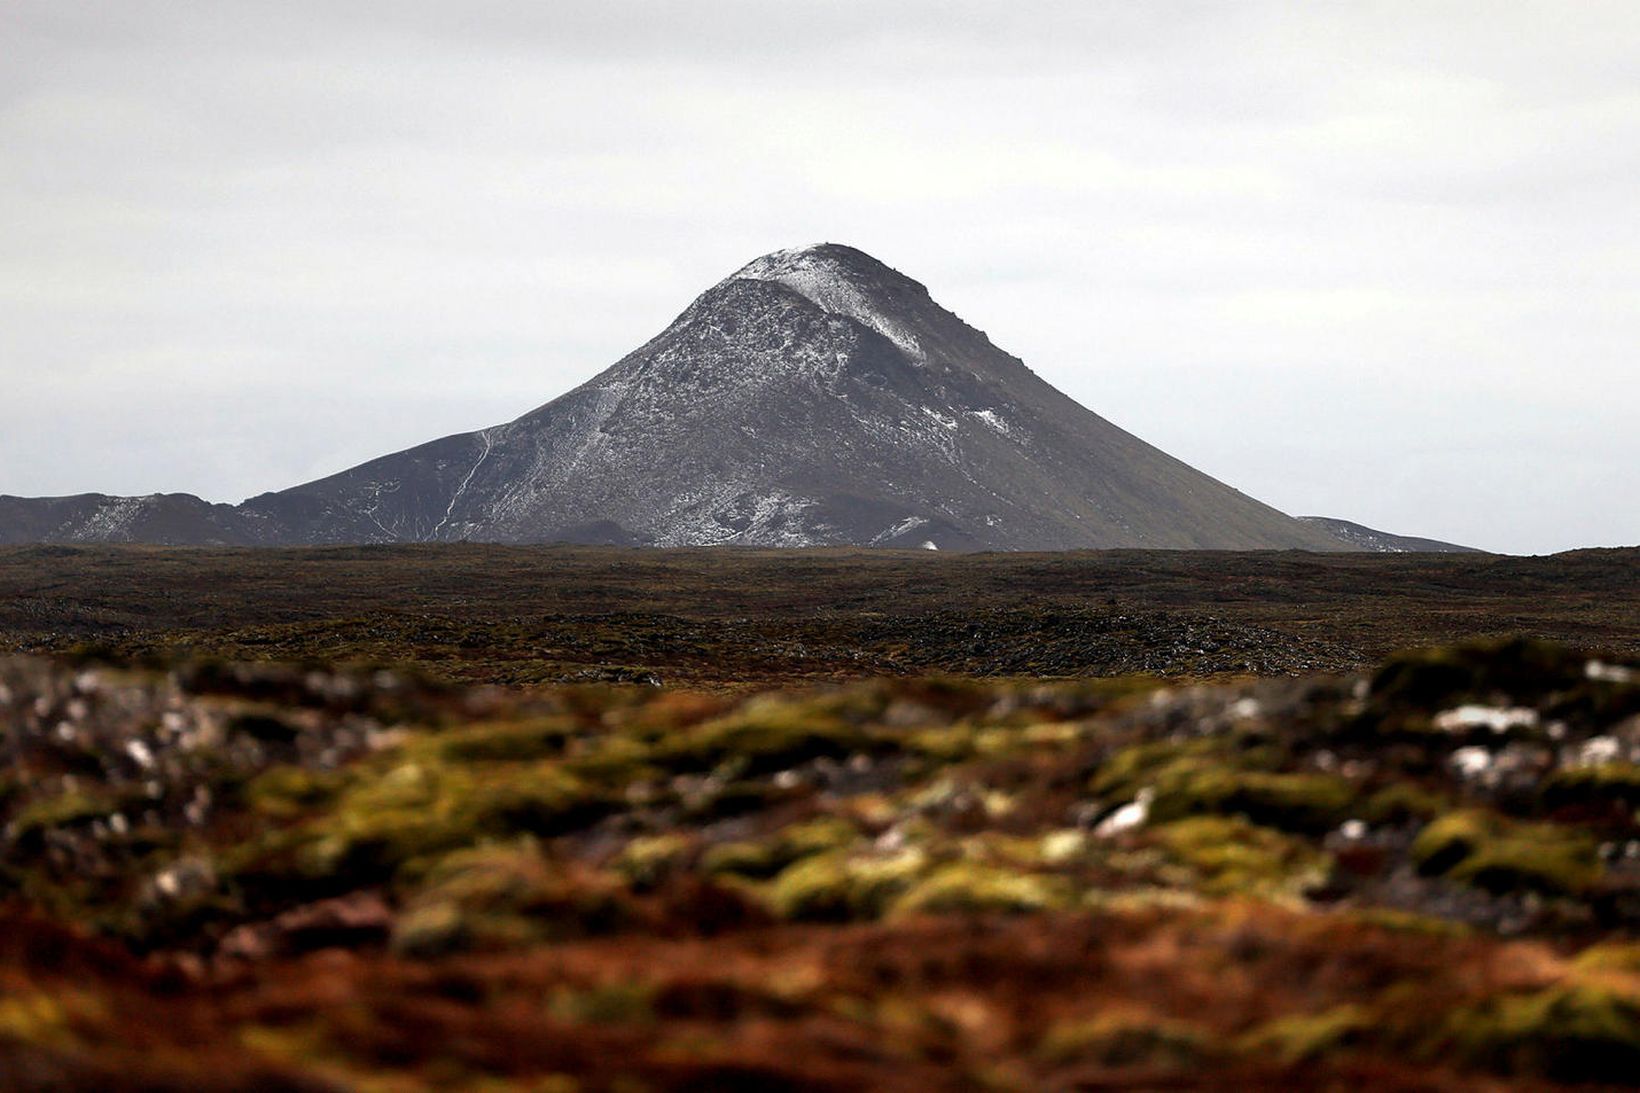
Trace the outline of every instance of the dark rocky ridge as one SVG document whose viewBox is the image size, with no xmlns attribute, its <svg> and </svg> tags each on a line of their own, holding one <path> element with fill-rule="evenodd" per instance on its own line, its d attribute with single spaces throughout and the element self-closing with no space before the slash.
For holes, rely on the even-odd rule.
<svg viewBox="0 0 1640 1093">
<path fill-rule="evenodd" d="M 250 545 L 447 541 L 572 542 L 667 546 L 705 544 L 788 546 L 843 544 L 950 549 L 1058 549 L 1124 547 L 1339 550 L 1347 547 L 1325 529 L 1297 521 L 1195 470 L 1078 405 L 930 298 L 926 288 L 856 249 L 829 244 L 761 257 L 700 296 L 663 333 L 582 386 L 507 424 L 445 438 L 237 506 L 211 505 L 187 495 L 0 500 L 0 542 L 56 541 Z"/>
</svg>

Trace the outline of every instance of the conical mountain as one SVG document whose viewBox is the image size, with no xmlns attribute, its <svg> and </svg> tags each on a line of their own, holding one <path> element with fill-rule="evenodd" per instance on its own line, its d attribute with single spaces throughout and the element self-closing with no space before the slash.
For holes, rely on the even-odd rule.
<svg viewBox="0 0 1640 1093">
<path fill-rule="evenodd" d="M 1083 408 L 931 299 L 925 287 L 854 248 L 828 244 L 766 255 L 701 294 L 664 332 L 584 385 L 509 423 L 428 443 L 244 505 L 302 541 L 572 540 L 673 545 L 689 544 L 934 546 L 943 549 L 1060 549 L 1089 547 L 1340 548 L 1341 543 L 1193 469 Z"/>
<path fill-rule="evenodd" d="M 926 288 L 857 249 L 829 244 L 767 254 L 707 290 L 659 335 L 585 384 L 509 423 L 433 441 L 239 506 L 209 505 L 190 495 L 32 499 L 0 497 L 0 541 L 120 541 L 264 544 L 455 541 L 566 541 L 661 545 L 734 544 L 786 546 L 840 544 L 976 549 L 1171 548 L 1347 548 L 1323 527 L 1299 522 L 1183 464 L 1077 404 L 931 299 Z"/>
</svg>

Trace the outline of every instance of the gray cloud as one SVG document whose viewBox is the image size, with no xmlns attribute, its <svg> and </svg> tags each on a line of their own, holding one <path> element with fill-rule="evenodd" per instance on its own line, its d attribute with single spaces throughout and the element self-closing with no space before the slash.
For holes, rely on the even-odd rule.
<svg viewBox="0 0 1640 1093">
<path fill-rule="evenodd" d="M 856 244 L 928 283 L 937 297 L 1098 413 L 1277 506 L 1522 552 L 1640 540 L 1633 348 L 1640 340 L 1640 16 L 1630 4 L 935 3 L 767 2 L 205 2 L 12 0 L 0 21 L 0 340 L 0 492 L 192 490 L 222 500 L 278 488 L 420 440 L 513 417 L 588 377 L 657 331 L 700 290 L 759 252 L 827 238 Z"/>
</svg>

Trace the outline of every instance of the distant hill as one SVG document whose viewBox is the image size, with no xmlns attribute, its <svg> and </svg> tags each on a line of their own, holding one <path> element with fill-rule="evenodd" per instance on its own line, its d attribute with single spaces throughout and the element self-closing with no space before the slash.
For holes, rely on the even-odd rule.
<svg viewBox="0 0 1640 1093">
<path fill-rule="evenodd" d="M 1486 553 L 1476 548 L 1426 538 L 1398 535 L 1380 531 L 1343 519 L 1313 516 L 1298 517 L 1303 522 L 1323 530 L 1357 550 L 1371 552 L 1396 553 L 1421 552 L 1463 553 Z"/>
</svg>

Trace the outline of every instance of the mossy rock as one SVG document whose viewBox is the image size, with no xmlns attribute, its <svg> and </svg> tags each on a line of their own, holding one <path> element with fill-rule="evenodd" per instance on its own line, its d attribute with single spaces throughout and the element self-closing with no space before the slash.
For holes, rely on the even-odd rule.
<svg viewBox="0 0 1640 1093">
<path fill-rule="evenodd" d="M 730 715 L 693 727 L 660 744 L 656 750 L 656 759 L 678 770 L 705 770 L 732 759 L 744 774 L 761 774 L 789 768 L 818 758 L 843 759 L 870 746 L 871 738 L 863 729 L 822 708 L 815 708 L 799 703 L 757 699 Z"/>
<path fill-rule="evenodd" d="M 718 876 L 729 875 L 752 879 L 769 879 L 796 860 L 778 853 L 772 841 L 737 841 L 713 846 L 702 855 L 701 868 L 705 874 Z"/>
<path fill-rule="evenodd" d="M 1609 971 L 1632 975 L 1640 975 L 1640 943 L 1630 942 L 1609 942 L 1592 946 L 1577 955 L 1574 961 L 1574 967 L 1581 971 L 1598 972 Z"/>
<path fill-rule="evenodd" d="M 1564 984 L 1528 994 L 1505 996 L 1452 1014 L 1445 1033 L 1431 1049 L 1442 1054 L 1455 1051 L 1465 1062 L 1512 1076 L 1546 1078 L 1554 1081 L 1630 1085 L 1640 1070 L 1640 999 L 1628 993 L 1596 985 Z"/>
<path fill-rule="evenodd" d="M 850 847 L 860 838 L 857 829 L 847 821 L 834 817 L 820 817 L 813 820 L 787 826 L 767 839 L 722 844 L 707 851 L 702 858 L 702 871 L 708 874 L 728 874 L 753 879 L 766 879 L 774 876 L 795 862 L 812 855 Z"/>
<path fill-rule="evenodd" d="M 694 854 L 695 840 L 679 833 L 665 833 L 656 835 L 638 837 L 629 842 L 612 863 L 613 869 L 638 891 L 652 889 L 669 877 L 679 873 Z"/>
<path fill-rule="evenodd" d="M 271 768 L 251 780 L 242 791 L 246 803 L 257 812 L 275 819 L 291 819 L 314 811 L 328 804 L 346 784 L 346 776 L 340 772 L 315 771 L 300 767 L 286 765 Z"/>
<path fill-rule="evenodd" d="M 1183 810 L 1182 814 L 1205 812 L 1244 816 L 1252 823 L 1284 830 L 1317 834 L 1331 829 L 1349 817 L 1356 798 L 1355 786 L 1340 777 L 1327 774 L 1253 772 L 1207 773 L 1182 789 L 1172 800 L 1159 788 L 1154 814 L 1161 818 L 1173 807 Z"/>
<path fill-rule="evenodd" d="M 1584 657 L 1565 647 L 1532 639 L 1519 638 L 1500 641 L 1481 641 L 1398 653 L 1387 659 L 1371 680 L 1370 707 L 1377 713 L 1431 712 L 1463 700 L 1483 700 L 1500 692 L 1520 702 L 1534 702 L 1558 691 L 1576 687 L 1583 679 Z"/>
<path fill-rule="evenodd" d="M 514 762 L 550 758 L 562 754 L 567 742 L 575 735 L 577 727 L 574 720 L 566 717 L 549 717 L 490 725 L 481 725 L 440 734 L 436 741 L 437 750 L 444 759 L 455 762 L 509 761 Z"/>
<path fill-rule="evenodd" d="M 84 1050 L 84 1041 L 78 1030 L 82 1027 L 106 1023 L 109 1008 L 101 998 L 88 992 L 58 989 L 51 992 L 13 989 L 0 996 L 0 1041 L 8 1041 L 62 1051 Z"/>
<path fill-rule="evenodd" d="M 950 765 L 973 758 L 979 751 L 978 737 L 980 731 L 973 725 L 964 721 L 953 725 L 922 728 L 911 732 L 904 740 L 904 748 L 939 765 Z"/>
<path fill-rule="evenodd" d="M 1581 684 L 1558 694 L 1543 704 L 1543 714 L 1547 718 L 1596 729 L 1613 725 L 1640 714 L 1640 675 L 1626 682 L 1585 678 Z"/>
<path fill-rule="evenodd" d="M 459 906 L 453 903 L 427 903 L 404 910 L 395 921 L 392 933 L 392 946 L 395 951 L 408 955 L 421 956 L 436 956 L 467 949 L 474 943 L 468 928 L 468 923 Z"/>
<path fill-rule="evenodd" d="M 1409 853 L 1421 873 L 1444 876 L 1498 894 L 1526 890 L 1549 895 L 1579 895 L 1596 883 L 1600 874 L 1594 840 L 1580 832 L 1551 824 L 1515 823 L 1490 812 L 1467 810 L 1448 814 L 1429 824 L 1413 843 Z"/>
<path fill-rule="evenodd" d="M 945 864 L 918 882 L 893 902 L 890 913 L 893 918 L 921 914 L 1025 913 L 1069 907 L 1074 901 L 1075 892 L 1065 878 L 964 861 Z"/>
<path fill-rule="evenodd" d="M 1252 1055 L 1273 1055 L 1288 1065 L 1317 1062 L 1337 1053 L 1362 1047 L 1369 1039 L 1376 1024 L 1366 1010 L 1358 1005 L 1346 1004 L 1315 1014 L 1290 1015 L 1274 1019 L 1254 1029 L 1242 1038 L 1239 1045 L 1242 1050 Z"/>
<path fill-rule="evenodd" d="M 1171 864 L 1186 872 L 1188 885 L 1210 895 L 1253 894 L 1288 895 L 1326 874 L 1329 858 L 1304 841 L 1278 831 L 1254 825 L 1239 817 L 1197 816 L 1156 827 L 1147 834 L 1151 843 L 1162 851 Z"/>
<path fill-rule="evenodd" d="M 1479 810 L 1462 810 L 1449 813 L 1432 821 L 1419 834 L 1409 851 L 1419 871 L 1427 875 L 1445 874 L 1472 854 L 1483 843 L 1495 837 L 1504 822 L 1501 817 Z"/>
<path fill-rule="evenodd" d="M 394 930 L 393 944 L 399 951 L 421 955 L 471 948 L 499 949 L 608 932 L 622 923 L 627 913 L 617 886 L 610 879 L 549 860 L 532 841 L 514 845 L 480 847 L 452 852 L 431 865 L 417 883 Z"/>
<path fill-rule="evenodd" d="M 1183 1022 L 1126 1013 L 1112 1013 L 1087 1019 L 1056 1022 L 1037 1044 L 1035 1055 L 1049 1065 L 1094 1065 L 1113 1068 L 1134 1067 L 1182 1069 L 1200 1065 L 1213 1054 L 1211 1038 L 1204 1030 Z"/>
<path fill-rule="evenodd" d="M 1496 894 L 1527 890 L 1545 894 L 1575 896 L 1585 892 L 1599 879 L 1600 871 L 1594 859 L 1594 844 L 1544 846 L 1525 839 L 1509 839 L 1482 847 L 1449 873 L 1453 879 Z"/>
<path fill-rule="evenodd" d="M 1558 770 L 1545 781 L 1541 791 L 1544 807 L 1550 810 L 1572 807 L 1608 808 L 1616 805 L 1630 812 L 1640 807 L 1640 765 L 1627 762 L 1611 762 L 1591 766 Z"/>
<path fill-rule="evenodd" d="M 1130 800 L 1144 787 L 1153 791 L 1149 822 L 1161 823 L 1201 814 L 1242 815 L 1256 824 L 1315 834 L 1331 829 L 1351 815 L 1358 791 L 1349 781 L 1331 774 L 1300 772 L 1282 773 L 1274 769 L 1282 761 L 1279 750 L 1265 744 L 1242 747 L 1232 738 L 1211 738 L 1187 741 L 1145 744 L 1123 749 L 1105 763 L 1091 781 L 1090 790 L 1109 801 Z"/>
<path fill-rule="evenodd" d="M 553 993 L 548 1002 L 548 1010 L 556 1019 L 581 1024 L 647 1025 L 655 1021 L 654 988 L 642 983 L 612 983 L 579 990 L 561 988 Z"/>
<path fill-rule="evenodd" d="M 1374 825 L 1390 825 L 1411 822 L 1427 822 L 1448 811 L 1451 806 L 1449 798 L 1438 792 L 1428 790 L 1411 781 L 1396 781 L 1370 794 L 1360 806 L 1361 818 Z"/>
<path fill-rule="evenodd" d="M 1466 924 L 1426 914 L 1385 907 L 1363 907 L 1348 912 L 1351 919 L 1394 933 L 1415 936 L 1459 939 L 1472 936 L 1473 930 Z"/>
<path fill-rule="evenodd" d="M 612 807 L 607 796 L 551 764 L 446 765 L 408 760 L 379 775 L 369 768 L 353 772 L 351 782 L 320 814 L 307 818 L 295 830 L 276 832 L 232 855 L 231 869 L 243 883 L 259 888 L 275 888 L 283 881 L 304 881 L 315 893 L 389 880 L 403 864 L 486 841 L 525 834 L 552 835 L 583 826 Z"/>
<path fill-rule="evenodd" d="M 121 809 L 121 800 L 107 794 L 97 794 L 79 791 L 68 791 L 52 796 L 39 798 L 22 807 L 8 825 L 10 836 L 19 843 L 26 846 L 38 841 L 45 833 L 55 829 L 81 826 L 104 818 Z"/>
<path fill-rule="evenodd" d="M 1179 741 L 1154 741 L 1125 747 L 1104 760 L 1089 782 L 1089 790 L 1098 797 L 1125 800 L 1132 799 L 1140 789 L 1164 781 L 1182 781 L 1203 771 L 1250 767 L 1274 758 L 1258 750 L 1239 755 L 1231 738 L 1214 737 Z"/>
<path fill-rule="evenodd" d="M 622 737 L 607 737 L 598 740 L 595 746 L 571 753 L 558 761 L 559 768 L 585 782 L 613 791 L 621 791 L 635 782 L 657 780 L 665 773 L 652 762 L 653 753 L 651 748 L 635 740 Z"/>
<path fill-rule="evenodd" d="M 913 848 L 890 855 L 854 855 L 842 849 L 814 855 L 791 864 L 761 890 L 771 911 L 785 919 L 816 921 L 841 921 L 878 918 L 898 896 L 910 888 L 928 868 L 927 855 Z"/>
</svg>

